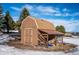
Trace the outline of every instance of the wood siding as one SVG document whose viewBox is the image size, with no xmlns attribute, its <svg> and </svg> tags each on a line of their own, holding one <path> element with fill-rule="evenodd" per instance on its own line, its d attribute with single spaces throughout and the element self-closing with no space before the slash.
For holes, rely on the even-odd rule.
<svg viewBox="0 0 79 59">
<path fill-rule="evenodd" d="M 38 45 L 38 37 L 37 37 L 38 35 L 37 35 L 37 27 L 36 27 L 35 21 L 31 19 L 28 18 L 26 19 L 22 22 L 22 25 L 21 25 L 21 43 L 25 45 Z M 29 30 L 31 30 L 30 32 Z M 27 30 L 28 29 L 28 30 Z M 31 39 L 31 40 L 30 40 Z M 29 42 L 30 41 L 30 42 Z"/>
</svg>

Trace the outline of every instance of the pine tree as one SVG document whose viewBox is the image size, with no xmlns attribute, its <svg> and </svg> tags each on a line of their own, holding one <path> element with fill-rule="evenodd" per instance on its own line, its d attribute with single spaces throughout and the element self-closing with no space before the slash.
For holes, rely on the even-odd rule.
<svg viewBox="0 0 79 59">
<path fill-rule="evenodd" d="M 28 10 L 25 8 L 22 10 L 22 12 L 20 16 L 19 21 L 23 22 L 21 21 L 29 15 L 29 14 Z"/>
<path fill-rule="evenodd" d="M 17 20 L 17 25 L 18 29 L 20 29 L 21 23 L 23 20 L 25 18 L 30 15 L 28 10 L 25 8 L 24 8 L 21 13 L 18 21 Z"/>
<path fill-rule="evenodd" d="M 5 17 L 6 22 L 5 23 L 7 27 L 7 34 L 9 31 L 10 30 L 14 29 L 15 25 L 15 23 L 12 18 L 9 12 L 10 11 L 7 11 Z"/>
<path fill-rule="evenodd" d="M 3 9 L 1 5 L 0 6 L 0 30 L 4 29 L 4 21 L 5 23 L 4 18 L 4 17 L 2 13 Z"/>
<path fill-rule="evenodd" d="M 0 15 L 2 15 L 3 9 L 1 4 L 0 7 Z"/>
</svg>

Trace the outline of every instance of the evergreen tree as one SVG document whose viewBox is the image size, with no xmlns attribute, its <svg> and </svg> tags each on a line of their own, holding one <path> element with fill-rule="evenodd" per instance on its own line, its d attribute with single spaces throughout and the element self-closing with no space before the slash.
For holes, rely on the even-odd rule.
<svg viewBox="0 0 79 59">
<path fill-rule="evenodd" d="M 28 10 L 25 8 L 22 10 L 22 12 L 20 16 L 19 21 L 23 22 L 21 21 L 29 15 L 29 14 Z"/>
<path fill-rule="evenodd" d="M 20 29 L 21 23 L 23 20 L 24 19 L 28 16 L 30 15 L 28 10 L 25 8 L 24 8 L 21 13 L 18 21 L 17 22 L 17 28 Z"/>
<path fill-rule="evenodd" d="M 4 27 L 4 21 L 5 23 L 4 18 L 4 17 L 2 13 L 3 9 L 1 5 L 0 6 L 0 29 L 1 31 Z"/>
<path fill-rule="evenodd" d="M 65 33 L 65 29 L 64 26 L 60 25 L 61 26 L 56 26 L 56 30 L 60 32 Z"/>
<path fill-rule="evenodd" d="M 9 30 L 13 30 L 15 26 L 15 23 L 12 18 L 9 12 L 10 11 L 7 11 L 5 17 L 6 22 L 5 23 L 7 27 L 7 32 L 8 34 Z"/>
</svg>

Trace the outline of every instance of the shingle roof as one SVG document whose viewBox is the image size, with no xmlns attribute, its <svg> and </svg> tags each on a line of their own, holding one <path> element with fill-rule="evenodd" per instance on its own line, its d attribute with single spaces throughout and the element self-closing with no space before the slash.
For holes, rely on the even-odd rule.
<svg viewBox="0 0 79 59">
<path fill-rule="evenodd" d="M 31 17 L 32 16 L 27 16 L 30 18 L 34 20 L 36 24 L 38 29 L 50 29 L 55 30 L 54 24 L 53 24 L 46 20 L 43 20 Z"/>
<path fill-rule="evenodd" d="M 49 29 L 39 29 L 39 31 L 41 31 L 51 35 L 63 35 L 65 34 L 58 31 Z"/>
</svg>

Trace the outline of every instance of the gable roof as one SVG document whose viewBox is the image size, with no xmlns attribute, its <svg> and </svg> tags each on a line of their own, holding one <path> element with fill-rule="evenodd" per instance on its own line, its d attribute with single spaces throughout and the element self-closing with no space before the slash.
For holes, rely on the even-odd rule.
<svg viewBox="0 0 79 59">
<path fill-rule="evenodd" d="M 53 24 L 46 20 L 43 20 L 31 17 L 31 16 L 26 17 L 29 18 L 30 18 L 35 21 L 35 23 L 37 27 L 37 29 L 50 29 L 55 30 L 54 24 Z"/>
<path fill-rule="evenodd" d="M 21 28 L 29 26 L 28 27 L 30 26 L 28 25 L 33 25 L 33 28 L 37 28 L 38 30 L 46 33 L 52 35 L 50 34 L 55 35 L 62 35 L 64 34 L 58 31 L 57 32 L 53 24 L 48 21 L 35 18 L 34 18 L 30 16 L 29 16 L 25 18 L 22 22 Z"/>
</svg>

